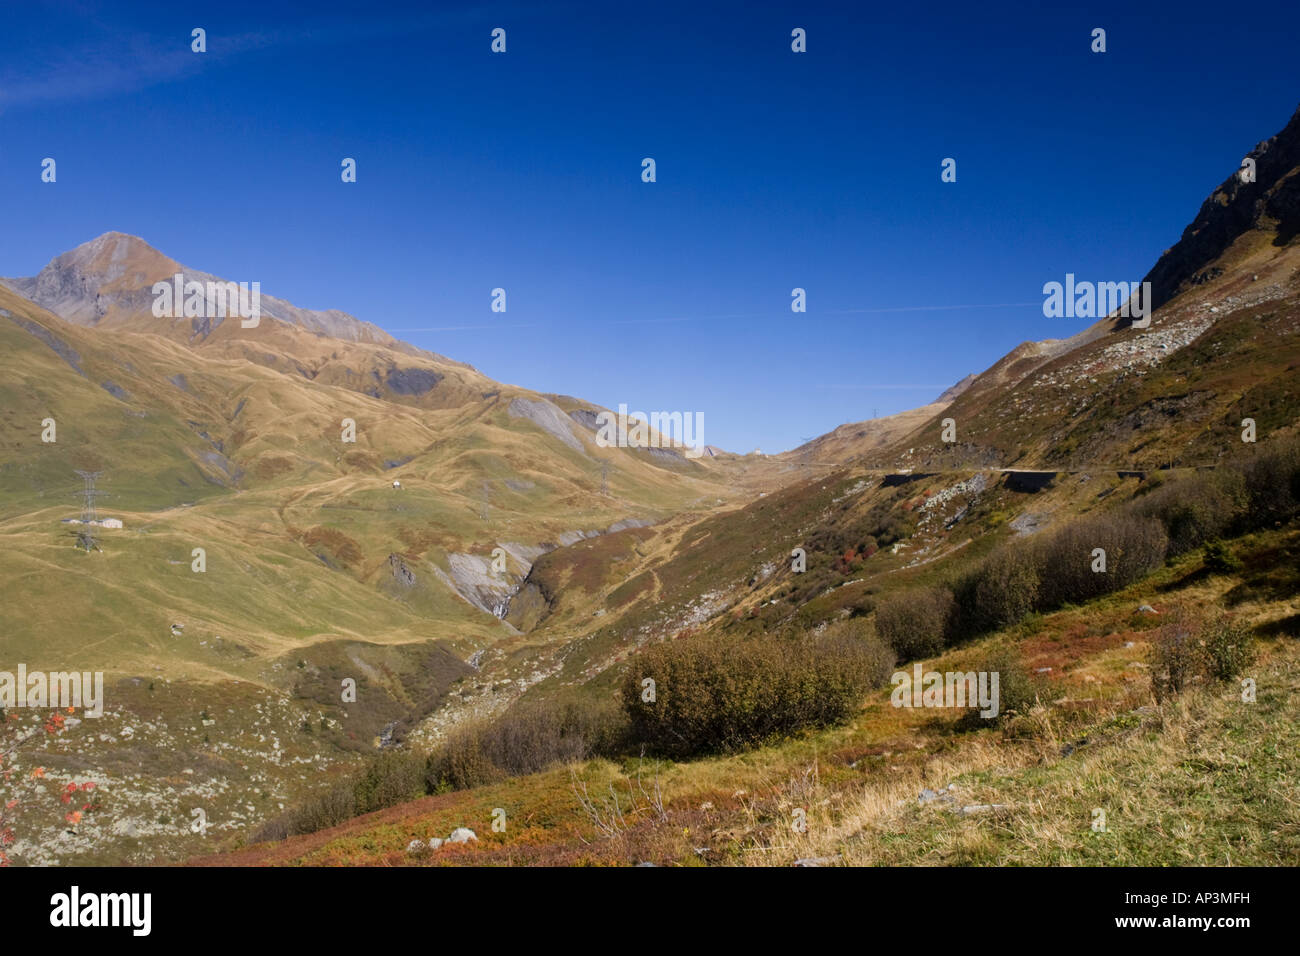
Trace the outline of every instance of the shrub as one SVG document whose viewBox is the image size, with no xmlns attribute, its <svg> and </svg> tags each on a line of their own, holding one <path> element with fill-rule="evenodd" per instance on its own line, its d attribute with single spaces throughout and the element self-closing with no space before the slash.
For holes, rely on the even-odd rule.
<svg viewBox="0 0 1300 956">
<path fill-rule="evenodd" d="M 1158 520 L 1164 528 L 1169 540 L 1168 552 L 1171 557 L 1188 552 L 1225 533 L 1241 516 L 1246 500 L 1245 488 L 1239 474 L 1230 469 L 1210 474 L 1199 474 L 1164 483 L 1134 504 L 1133 512 L 1139 517 Z"/>
<path fill-rule="evenodd" d="M 539 771 L 554 763 L 569 762 L 583 758 L 585 751 L 585 744 L 580 735 L 572 732 L 566 733 L 561 719 L 544 706 L 533 704 L 509 709 L 490 729 L 483 741 L 485 754 L 494 765 L 510 775 L 521 775 Z"/>
<path fill-rule="evenodd" d="M 650 646 L 624 675 L 621 691 L 633 738 L 661 753 L 677 757 L 749 747 L 774 736 L 809 727 L 829 726 L 855 713 L 867 689 L 886 682 L 895 662 L 892 651 L 877 639 L 837 629 L 815 637 L 710 635 Z M 643 679 L 655 680 L 655 701 L 642 701 Z"/>
<path fill-rule="evenodd" d="M 1015 623 L 1032 611 L 1037 606 L 1040 577 L 1032 548 L 1013 543 L 1002 546 L 985 560 L 974 573 L 965 590 L 967 602 L 962 611 L 973 633 L 982 633 L 999 629 Z"/>
<path fill-rule="evenodd" d="M 1092 571 L 1092 549 L 1106 546 L 1099 541 L 1100 533 L 1088 534 L 1087 525 L 1097 525 L 1096 520 L 1087 522 L 1082 521 L 1048 532 L 1032 544 L 1039 569 L 1039 582 L 1037 607 L 1046 610 L 1058 607 L 1066 603 L 1078 603 L 1103 592 L 1106 582 L 1104 576 Z"/>
<path fill-rule="evenodd" d="M 1195 680 L 1231 681 L 1241 673 L 1254 657 L 1253 632 L 1243 623 L 1217 610 L 1203 617 L 1184 609 L 1174 609 L 1156 632 L 1152 645 L 1151 656 L 1153 689 L 1158 700 L 1181 692 Z"/>
<path fill-rule="evenodd" d="M 849 606 L 850 613 L 853 618 L 865 617 L 871 614 L 876 608 L 876 603 L 869 594 L 865 594 L 852 602 Z"/>
<path fill-rule="evenodd" d="M 1202 670 L 1202 655 L 1197 634 L 1197 621 L 1192 614 L 1183 609 L 1170 609 L 1166 618 L 1154 633 L 1149 654 L 1153 689 L 1158 701 L 1181 692 Z"/>
<path fill-rule="evenodd" d="M 1241 525 L 1242 530 L 1255 530 L 1286 522 L 1300 513 L 1300 438 L 1290 438 L 1260 447 L 1252 459 L 1239 467 L 1244 484 L 1247 504 Z"/>
<path fill-rule="evenodd" d="M 1165 559 L 1167 538 L 1161 523 L 1154 519 L 1120 515 L 1106 515 L 1077 521 L 1039 540 L 1035 545 L 1039 576 L 1038 608 L 1048 611 L 1068 603 L 1082 603 L 1133 583 L 1159 567 Z M 1094 551 L 1099 548 L 1106 552 L 1106 572 L 1093 571 Z"/>
<path fill-rule="evenodd" d="M 1009 541 L 993 552 L 982 564 L 957 579 L 952 588 L 956 608 L 948 617 L 948 644 L 1019 623 L 1032 612 L 1052 610 L 1069 603 L 1081 603 L 1132 584 L 1160 566 L 1166 557 L 1167 537 L 1159 521 L 1153 519 L 1111 515 L 1079 520 L 1033 542 Z M 1106 551 L 1106 572 L 1093 571 L 1094 549 Z M 895 623 L 891 619 L 880 629 L 894 634 Z"/>
<path fill-rule="evenodd" d="M 1140 580 L 1163 565 L 1168 557 L 1169 540 L 1166 532 L 1159 522 L 1153 520 L 1143 521 L 1122 516 L 1115 522 L 1116 530 L 1113 544 L 1118 556 L 1117 566 L 1107 569 L 1112 576 L 1112 590 L 1122 589 Z"/>
<path fill-rule="evenodd" d="M 926 588 L 899 593 L 882 600 L 876 611 L 875 623 L 878 634 L 895 652 L 902 661 L 927 657 L 939 653 L 943 648 L 953 619 L 954 601 L 952 593 L 945 588 Z"/>
<path fill-rule="evenodd" d="M 253 836 L 253 842 L 281 840 L 289 836 L 311 833 L 345 822 L 357 815 L 353 783 L 341 783 L 333 786 L 323 794 L 308 800 L 299 806 L 290 809 L 262 825 Z"/>
<path fill-rule="evenodd" d="M 495 765 L 510 775 L 520 775 L 539 771 L 555 764 L 585 759 L 597 753 L 609 753 L 621 736 L 620 717 L 617 704 L 612 702 L 581 706 L 573 703 L 535 702 L 516 704 L 492 725 L 484 743 L 485 753 Z"/>
<path fill-rule="evenodd" d="M 426 770 L 427 787 L 432 792 L 477 787 L 513 776 L 537 772 L 557 764 L 615 752 L 626 736 L 626 722 L 617 703 L 613 701 L 591 704 L 581 704 L 574 702 L 518 702 L 493 722 L 465 727 L 455 732 L 428 758 Z"/>
<path fill-rule="evenodd" d="M 1223 574 L 1236 572 L 1242 568 L 1242 563 L 1224 543 L 1216 540 L 1206 544 L 1203 550 L 1203 556 L 1205 567 L 1213 573 Z"/>
<path fill-rule="evenodd" d="M 1043 683 L 1028 671 L 1012 648 L 1001 646 L 991 649 L 981 660 L 975 670 L 998 675 L 998 712 L 996 716 L 987 718 L 980 715 L 979 707 L 971 707 L 959 722 L 959 728 L 968 730 L 993 725 L 1004 725 L 1014 717 L 1025 715 L 1036 705 L 1043 690 Z"/>
<path fill-rule="evenodd" d="M 876 540 L 878 549 L 887 548 L 909 536 L 913 530 L 906 520 L 897 514 L 890 514 L 880 523 L 873 536 Z"/>
<path fill-rule="evenodd" d="M 344 822 L 358 815 L 398 804 L 426 794 L 424 757 L 404 751 L 383 751 L 367 763 L 363 770 L 351 781 L 338 783 L 325 792 L 267 822 L 254 835 L 254 841 L 279 840 L 289 836 L 315 832 Z"/>
<path fill-rule="evenodd" d="M 426 763 L 426 788 L 433 793 L 451 790 L 468 789 L 500 781 L 505 775 L 484 752 L 483 739 L 485 728 L 481 726 L 467 726 L 453 731 L 437 750 L 430 754 Z"/>
<path fill-rule="evenodd" d="M 1216 681 L 1227 682 L 1237 677 L 1251 662 L 1255 654 L 1252 630 L 1241 622 L 1222 614 L 1218 614 L 1207 621 L 1203 631 L 1206 676 Z"/>
<path fill-rule="evenodd" d="M 368 764 L 354 788 L 356 813 L 361 814 L 395 805 L 425 795 L 425 760 L 422 756 L 403 751 L 383 751 Z"/>
</svg>

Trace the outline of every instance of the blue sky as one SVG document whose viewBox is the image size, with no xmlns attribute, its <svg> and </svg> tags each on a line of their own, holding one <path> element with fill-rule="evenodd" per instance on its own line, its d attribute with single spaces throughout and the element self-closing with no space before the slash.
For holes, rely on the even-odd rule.
<svg viewBox="0 0 1300 956">
<path fill-rule="evenodd" d="M 1069 336 L 1089 321 L 1042 317 L 1042 283 L 1060 279 L 1139 280 L 1249 148 L 1282 128 L 1300 102 L 1294 62 L 1300 15 L 1296 3 L 1071 5 L 731 3 L 571 4 L 222 3 L 25 3 L 8 9 L 0 46 L 0 275 L 32 275 L 55 255 L 111 229 L 139 235 L 173 258 L 311 308 L 339 308 L 508 383 L 634 409 L 704 412 L 706 442 L 739 451 L 786 449 L 838 425 L 917 406 L 1025 340 Z M 342 157 L 358 160 L 358 183 L 340 182 Z M 207 29 L 208 53 L 190 52 L 191 28 Z M 790 312 L 791 288 L 807 289 L 808 313 Z M 58 183 L 40 183 L 40 161 L 57 159 Z M 507 29 L 507 53 L 489 52 L 492 28 Z M 792 28 L 807 29 L 808 53 L 790 52 Z M 642 157 L 657 160 L 657 183 L 640 182 Z M 1090 52 L 1092 28 L 1107 29 L 1107 53 Z M 508 312 L 489 311 L 494 287 L 507 289 Z M 957 159 L 957 183 L 940 182 L 943 158 Z"/>
</svg>

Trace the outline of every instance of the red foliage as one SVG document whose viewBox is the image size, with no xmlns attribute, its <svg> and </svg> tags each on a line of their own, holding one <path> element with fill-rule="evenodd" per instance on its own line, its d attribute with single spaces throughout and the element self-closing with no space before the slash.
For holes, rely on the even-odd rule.
<svg viewBox="0 0 1300 956">
<path fill-rule="evenodd" d="M 6 781 L 10 779 L 15 768 L 11 765 L 5 766 L 6 759 L 11 758 L 21 748 L 41 739 L 38 733 L 22 733 L 16 726 L 19 719 L 18 714 L 8 713 L 0 726 L 0 731 L 10 730 L 8 734 L 0 737 L 0 778 Z M 3 848 L 12 845 L 16 840 L 13 824 L 18 811 L 23 809 L 16 797 L 5 802 L 0 813 L 0 867 L 10 866 L 10 860 Z M 53 736 L 62 733 L 66 728 L 66 718 L 63 713 L 52 712 L 41 725 L 46 735 Z M 95 783 L 88 781 L 79 785 L 71 781 L 65 785 L 60 796 L 62 803 L 69 805 L 77 792 L 88 793 L 95 789 Z M 81 809 L 68 812 L 63 819 L 74 826 L 82 821 L 84 813 L 97 810 L 100 806 L 92 801 L 82 804 Z M 30 774 L 30 779 L 41 779 L 46 776 L 45 767 L 34 767 Z M 74 713 L 74 708 L 68 706 L 66 713 Z"/>
</svg>

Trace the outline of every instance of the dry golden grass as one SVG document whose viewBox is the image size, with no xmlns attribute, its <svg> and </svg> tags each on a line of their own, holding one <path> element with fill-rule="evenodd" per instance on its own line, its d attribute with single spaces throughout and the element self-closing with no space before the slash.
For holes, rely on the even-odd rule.
<svg viewBox="0 0 1300 956">
<path fill-rule="evenodd" d="M 808 857 L 849 865 L 1292 865 L 1300 861 L 1300 803 L 1293 786 L 1300 759 L 1300 656 L 1293 642 L 1274 645 L 1258 670 L 1259 698 L 1255 704 L 1242 703 L 1237 686 L 1201 688 L 1163 705 L 1146 704 L 1146 712 L 1120 711 L 1091 730 L 1088 744 L 1065 756 L 1045 714 L 1030 741 L 973 740 L 949 756 L 935 756 L 923 770 L 867 784 L 836 802 L 824 786 L 808 793 L 808 833 L 776 833 L 759 863 L 781 864 Z M 954 803 L 918 803 L 920 787 L 941 788 L 955 781 Z M 1095 810 L 1105 811 L 1105 831 L 1094 830 Z M 962 814 L 960 807 L 993 807 Z"/>
</svg>

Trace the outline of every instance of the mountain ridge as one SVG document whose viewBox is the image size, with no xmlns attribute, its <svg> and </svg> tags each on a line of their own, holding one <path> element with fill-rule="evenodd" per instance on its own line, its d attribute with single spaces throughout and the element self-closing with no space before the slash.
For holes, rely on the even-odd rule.
<svg viewBox="0 0 1300 956">
<path fill-rule="evenodd" d="M 180 273 L 186 281 L 219 282 L 230 281 L 182 265 L 140 237 L 114 230 L 104 233 L 54 257 L 36 276 L 0 279 L 13 290 L 75 324 L 95 326 L 105 322 L 111 327 L 114 319 L 120 322 L 153 309 L 153 283 L 168 280 Z M 265 293 L 261 297 L 263 315 L 336 338 L 394 346 L 400 341 L 379 327 L 336 309 L 318 310 L 304 309 Z M 219 316 L 213 328 L 224 320 Z"/>
<path fill-rule="evenodd" d="M 1255 391 L 1262 400 L 1284 386 L 1276 380 L 1288 374 L 1286 354 L 1295 347 L 1289 330 L 1300 296 L 1300 113 L 1298 108 L 1283 129 L 1246 153 L 1255 162 L 1256 182 L 1246 184 L 1238 171 L 1210 192 L 1177 243 L 1160 256 L 1143 279 L 1151 283 L 1153 305 L 1148 328 L 1137 328 L 1117 313 L 1100 318 L 1068 338 L 1021 342 L 983 372 L 969 376 L 933 404 L 894 417 L 883 429 L 868 422 L 843 426 L 795 450 L 807 460 L 870 461 L 880 467 L 933 468 L 981 465 L 1051 467 L 1083 446 L 1100 458 L 1128 462 L 1134 466 L 1185 456 L 1212 418 L 1240 400 L 1225 391 L 1210 397 L 1204 389 L 1194 422 L 1173 421 L 1163 437 L 1133 443 L 1127 424 L 1104 420 L 1103 411 L 1083 393 L 1092 388 L 1097 397 L 1117 386 L 1138 400 L 1142 378 L 1160 378 L 1179 351 L 1216 334 L 1230 336 L 1228 315 L 1254 307 L 1271 319 L 1279 353 L 1253 358 L 1269 376 Z M 1184 383 L 1210 377 L 1212 364 L 1226 365 L 1219 350 L 1176 380 Z M 957 442 L 942 442 L 942 420 L 951 418 L 957 425 Z M 1155 396 L 1142 399 L 1148 410 L 1130 409 L 1131 420 L 1154 414 Z M 818 453 L 833 448 L 833 457 Z"/>
</svg>

